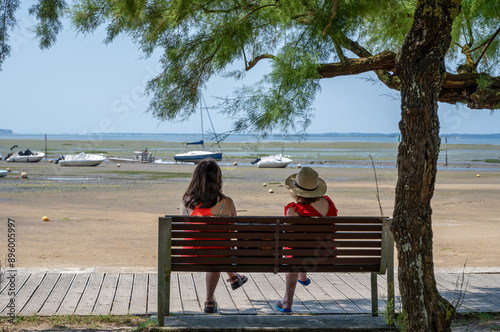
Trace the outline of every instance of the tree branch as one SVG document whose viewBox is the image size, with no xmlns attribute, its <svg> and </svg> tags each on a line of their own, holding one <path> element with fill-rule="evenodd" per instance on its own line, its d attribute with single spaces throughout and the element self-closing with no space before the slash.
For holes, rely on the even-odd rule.
<svg viewBox="0 0 500 332">
<path fill-rule="evenodd" d="M 254 67 L 260 60 L 267 59 L 274 59 L 275 57 L 274 55 L 268 54 L 263 54 L 256 57 L 251 61 L 247 63 L 245 63 L 245 70 L 248 71 Z"/>
<path fill-rule="evenodd" d="M 394 52 L 389 51 L 385 51 L 376 55 L 372 56 L 355 59 L 346 59 L 345 61 L 338 63 L 323 64 L 319 66 L 318 71 L 322 78 L 328 78 L 340 76 L 353 75 L 370 71 L 380 70 L 393 71 L 395 63 L 396 55 Z"/>
</svg>

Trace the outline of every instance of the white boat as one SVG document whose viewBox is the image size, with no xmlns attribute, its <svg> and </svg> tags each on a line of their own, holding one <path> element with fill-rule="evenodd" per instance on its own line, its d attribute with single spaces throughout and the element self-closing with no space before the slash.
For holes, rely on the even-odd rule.
<svg viewBox="0 0 500 332">
<path fill-rule="evenodd" d="M 209 158 L 213 159 L 217 161 L 222 161 L 222 151 L 216 152 L 205 151 L 204 142 L 203 117 L 203 107 L 201 107 L 201 100 L 204 98 L 201 98 L 200 101 L 201 128 L 202 139 L 199 141 L 186 143 L 186 146 L 191 145 L 202 145 L 203 151 L 198 150 L 175 154 L 173 159 L 177 162 L 192 162 L 197 163 L 205 159 Z M 209 117 L 211 123 L 210 115 L 207 109 L 207 114 Z M 212 129 L 215 134 L 215 131 L 212 123 Z M 218 140 L 216 135 L 217 143 L 219 144 Z"/>
<path fill-rule="evenodd" d="M 293 161 L 292 159 L 288 158 L 290 156 L 283 156 L 282 154 L 278 154 L 273 156 L 263 157 L 256 160 L 258 169 L 259 168 L 284 168 Z"/>
<path fill-rule="evenodd" d="M 96 166 L 102 163 L 106 159 L 104 156 L 95 154 L 87 154 L 82 152 L 82 153 L 75 155 L 64 155 L 59 159 L 55 161 L 62 166 Z"/>
<path fill-rule="evenodd" d="M 0 170 L 0 178 L 5 177 L 7 176 L 9 172 L 6 170 Z"/>
<path fill-rule="evenodd" d="M 199 151 L 190 151 L 188 152 L 182 153 L 174 155 L 174 159 L 175 161 L 186 162 L 192 162 L 197 163 L 205 159 L 210 158 L 215 160 L 218 161 L 222 160 L 222 152 Z"/>
<path fill-rule="evenodd" d="M 112 156 L 108 156 L 107 159 L 111 161 L 118 162 L 136 162 L 147 163 L 151 163 L 155 161 L 155 156 L 151 153 L 153 152 L 148 152 L 147 148 L 143 149 L 145 150 L 138 151 L 134 151 L 134 158 L 116 157 Z"/>
<path fill-rule="evenodd" d="M 6 161 L 9 162 L 39 162 L 45 155 L 45 153 L 38 151 L 32 151 L 28 149 L 23 151 L 22 150 L 15 153 L 11 154 L 6 157 Z"/>
</svg>

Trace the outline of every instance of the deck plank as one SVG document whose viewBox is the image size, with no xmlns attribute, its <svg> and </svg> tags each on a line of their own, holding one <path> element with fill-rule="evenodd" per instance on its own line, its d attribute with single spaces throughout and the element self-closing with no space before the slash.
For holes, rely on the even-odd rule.
<svg viewBox="0 0 500 332">
<path fill-rule="evenodd" d="M 350 282 L 352 279 L 349 274 L 345 273 L 338 273 L 332 275 L 343 281 L 344 284 L 341 290 L 355 305 L 361 309 L 363 313 L 371 313 L 371 299 L 368 299 L 362 296 L 356 289 L 352 287 L 352 283 Z"/>
<path fill-rule="evenodd" d="M 158 276 L 157 273 L 149 273 L 148 276 L 148 290 L 147 309 L 147 313 L 148 315 L 157 314 L 158 310 L 157 303 Z"/>
<path fill-rule="evenodd" d="M 297 296 L 308 310 L 310 312 L 314 314 L 324 314 L 329 313 L 316 298 L 314 294 L 310 292 L 311 288 L 311 284 L 307 286 L 304 286 L 298 283 L 297 282 L 295 293 Z M 281 277 L 286 286 L 286 274 L 280 274 Z M 292 309 L 295 310 L 295 308 Z"/>
<path fill-rule="evenodd" d="M 267 313 L 279 313 L 279 311 L 275 308 L 275 304 L 282 294 L 278 294 L 274 287 L 270 284 L 268 279 L 264 273 L 252 273 L 251 276 L 254 283 L 258 289 L 263 299 L 260 305 L 264 308 L 262 310 Z"/>
<path fill-rule="evenodd" d="M 340 291 L 335 283 L 329 280 L 329 274 L 325 273 L 321 273 L 314 276 L 314 280 L 321 285 L 324 290 L 335 302 L 335 303 L 339 305 L 342 310 L 342 314 L 349 313 L 359 313 L 359 308 L 357 311 L 354 307 L 353 303 Z"/>
<path fill-rule="evenodd" d="M 67 293 L 57 311 L 57 315 L 69 315 L 74 314 L 77 307 L 84 293 L 87 284 L 90 278 L 91 273 L 84 273 L 80 274 L 77 274 L 73 280 L 71 285 Z"/>
<path fill-rule="evenodd" d="M 256 314 L 273 314 L 274 312 L 266 298 L 261 291 L 259 287 L 259 283 L 256 277 L 257 273 L 247 273 L 248 282 L 244 285 L 243 290 L 248 298 Z"/>
<path fill-rule="evenodd" d="M 118 280 L 117 289 L 113 301 L 111 311 L 111 315 L 128 315 L 129 306 L 131 298 L 133 281 L 134 277 L 132 273 L 121 273 Z"/>
<path fill-rule="evenodd" d="M 53 288 L 60 276 L 60 274 L 56 273 L 46 273 L 42 281 L 30 298 L 24 307 L 19 313 L 19 315 L 26 316 L 30 316 L 36 314 L 40 309 L 43 305 L 49 296 Z"/>
<path fill-rule="evenodd" d="M 311 294 L 314 294 L 314 296 L 322 305 L 329 314 L 336 314 L 345 313 L 341 306 L 336 302 L 324 288 L 320 282 L 324 282 L 324 277 L 321 276 L 321 273 L 309 273 L 308 276 L 311 280 L 311 284 L 307 286 Z M 297 287 L 301 286 L 305 287 L 299 284 Z"/>
<path fill-rule="evenodd" d="M 68 291 L 70 287 L 72 282 L 76 275 L 71 273 L 62 273 L 56 283 L 49 296 L 41 308 L 38 313 L 39 316 L 45 316 L 56 315 L 57 311 Z"/>
<path fill-rule="evenodd" d="M 91 315 L 107 315 L 110 313 L 113 300 L 117 288 L 118 276 L 120 276 L 116 273 L 107 273 L 104 277 L 103 284 L 94 308 Z"/>
<path fill-rule="evenodd" d="M 221 273 L 221 277 L 219 279 L 218 284 L 216 288 L 214 296 L 219 308 L 220 314 L 229 314 L 231 315 L 238 314 L 238 310 L 234 304 L 227 288 L 225 279 L 227 278 L 227 275 Z M 203 300 L 204 303 L 204 299 Z"/>
<path fill-rule="evenodd" d="M 83 292 L 82 296 L 74 313 L 76 315 L 91 315 L 95 305 L 100 292 L 104 277 L 104 273 L 92 273 Z"/>
<path fill-rule="evenodd" d="M 12 297 L 9 293 L 11 292 L 10 285 L 7 281 L 6 277 L 4 278 L 5 286 L 2 282 L 2 292 L 0 292 L 0 316 L 7 316 L 8 312 L 6 308 L 10 301 Z M 15 292 L 19 292 L 22 288 L 30 276 L 31 275 L 26 273 L 20 274 L 18 273 L 15 278 Z M 19 310 L 16 305 L 17 313 Z"/>
<path fill-rule="evenodd" d="M 15 303 L 16 305 L 16 313 L 19 314 L 30 299 L 35 291 L 39 286 L 45 276 L 45 273 L 32 273 L 21 289 L 16 293 Z"/>
<path fill-rule="evenodd" d="M 285 293 L 286 286 L 284 280 L 280 276 L 273 274 L 266 274 L 266 277 L 271 285 L 275 290 L 278 295 L 274 300 L 275 304 L 278 300 L 281 300 Z M 293 312 L 297 313 L 306 314 L 310 313 L 309 309 L 303 304 L 300 297 L 299 298 L 296 293 L 293 300 Z M 276 312 L 280 313 L 279 311 Z"/>
<path fill-rule="evenodd" d="M 178 314 L 182 314 L 183 311 L 182 306 L 180 292 L 179 285 L 179 281 L 178 274 L 174 273 L 176 274 L 172 274 L 171 279 L 170 301 L 170 312 L 173 313 Z"/>
<path fill-rule="evenodd" d="M 251 302 L 246 294 L 245 289 L 250 285 L 248 281 L 244 285 L 239 288 L 235 290 L 232 290 L 230 282 L 226 282 L 225 284 L 229 294 L 231 297 L 234 304 L 240 315 L 254 315 L 257 313 L 253 307 Z"/>
<path fill-rule="evenodd" d="M 145 273 L 135 273 L 134 275 L 131 299 L 129 313 L 131 315 L 146 315 L 147 301 L 148 275 Z"/>
<path fill-rule="evenodd" d="M 193 276 L 191 273 L 179 273 L 178 278 L 179 276 L 179 283 L 181 292 L 181 302 L 183 306 L 183 314 L 201 314 L 200 306 L 198 300 L 196 290 L 194 283 Z"/>
</svg>

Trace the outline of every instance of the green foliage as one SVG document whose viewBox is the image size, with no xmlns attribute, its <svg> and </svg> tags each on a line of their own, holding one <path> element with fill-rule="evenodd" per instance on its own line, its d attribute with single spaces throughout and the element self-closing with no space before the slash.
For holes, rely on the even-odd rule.
<svg viewBox="0 0 500 332">
<path fill-rule="evenodd" d="M 310 123 L 313 110 L 311 106 L 316 95 L 320 90 L 318 64 L 344 58 L 346 36 L 364 41 L 375 50 L 388 48 L 397 49 L 410 25 L 414 1 L 380 0 L 375 7 L 370 0 L 342 0 L 335 6 L 336 1 L 302 0 L 260 1 L 223 0 L 219 1 L 203 0 L 137 1 L 81 0 L 70 10 L 73 23 L 80 32 L 89 33 L 105 23 L 108 34 L 105 42 L 110 42 L 120 34 L 126 34 L 132 37 L 147 57 L 159 48 L 163 55 L 160 61 L 164 70 L 147 84 L 147 92 L 152 96 L 149 111 L 160 120 L 186 119 L 195 112 L 199 103 L 201 90 L 212 77 L 219 76 L 235 79 L 243 77 L 243 70 L 228 71 L 239 63 L 241 68 L 250 69 L 264 59 L 272 59 L 271 71 L 258 84 L 237 89 L 232 97 L 226 97 L 220 105 L 221 111 L 238 119 L 235 123 L 235 130 L 250 130 L 270 133 L 274 130 L 302 132 Z"/>
<path fill-rule="evenodd" d="M 51 47 L 55 42 L 57 38 L 57 35 L 63 27 L 61 20 L 64 11 L 67 6 L 66 2 L 63 0 L 40 0 L 29 9 L 29 14 L 35 16 L 39 22 L 32 28 L 33 31 L 40 40 L 39 44 L 41 49 L 45 49 Z"/>
<path fill-rule="evenodd" d="M 15 17 L 15 13 L 18 8 L 20 4 L 20 0 L 2 0 L 0 3 L 0 71 L 1 69 L 1 65 L 10 54 L 11 48 L 9 44 L 9 31 L 15 27 L 17 22 Z"/>
<path fill-rule="evenodd" d="M 497 1 L 483 0 L 463 0 L 461 6 L 461 12 L 454 22 L 452 33 L 452 43 L 448 53 L 448 61 L 460 64 L 466 64 L 467 61 L 465 52 L 470 51 L 472 60 L 477 68 L 477 72 L 487 72 L 493 75 L 498 75 L 499 69 L 495 60 L 500 54 L 500 30 L 499 26 L 500 20 L 500 5 Z"/>
</svg>

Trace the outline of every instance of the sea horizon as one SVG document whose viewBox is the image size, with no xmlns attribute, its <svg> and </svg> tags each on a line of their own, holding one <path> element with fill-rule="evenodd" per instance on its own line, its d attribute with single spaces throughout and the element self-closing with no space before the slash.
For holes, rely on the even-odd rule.
<svg viewBox="0 0 500 332">
<path fill-rule="evenodd" d="M 215 135 L 211 133 L 204 134 L 204 138 L 206 142 L 215 142 L 219 140 L 226 142 L 251 142 L 255 141 L 268 142 L 341 142 L 394 142 L 398 143 L 400 140 L 400 133 L 372 133 L 350 132 L 341 133 L 333 132 L 326 133 L 286 134 L 272 134 L 261 138 L 258 134 L 246 133 L 234 133 L 226 136 L 224 133 Z M 198 141 L 202 139 L 203 135 L 199 133 L 85 133 L 58 133 L 54 134 L 48 133 L 7 133 L 0 131 L 0 140 L 27 139 L 37 140 L 46 138 L 50 140 L 129 140 L 175 142 L 183 142 Z M 440 134 L 441 144 L 485 144 L 500 145 L 500 133 L 480 134 L 448 133 L 450 134 Z"/>
</svg>

